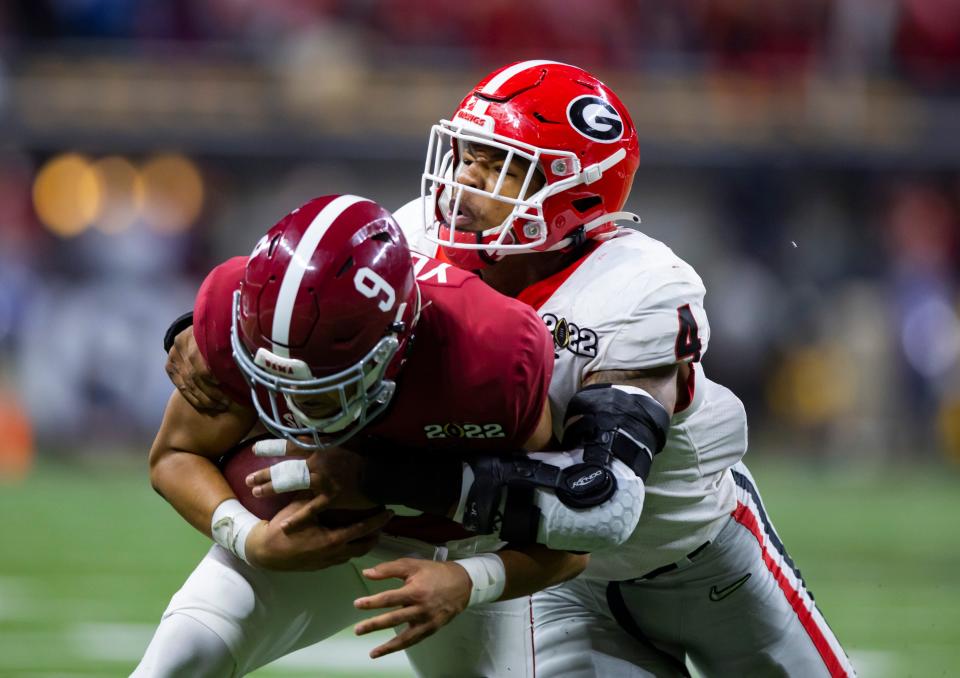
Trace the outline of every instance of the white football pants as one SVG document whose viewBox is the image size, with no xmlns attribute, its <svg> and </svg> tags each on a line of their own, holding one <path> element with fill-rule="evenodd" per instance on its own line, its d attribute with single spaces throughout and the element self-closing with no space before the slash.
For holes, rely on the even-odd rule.
<svg viewBox="0 0 960 678">
<path fill-rule="evenodd" d="M 745 466 L 738 463 L 731 471 L 737 484 L 737 507 L 713 542 L 662 573 L 628 582 L 575 579 L 534 595 L 536 678 L 648 677 L 685 676 L 688 657 L 703 676 L 798 677 L 804 678 L 854 676 L 854 669 L 817 607 L 766 514 L 754 482 Z"/>
<path fill-rule="evenodd" d="M 132 675 L 136 678 L 215 678 L 242 676 L 282 656 L 322 640 L 374 613 L 354 609 L 354 599 L 400 585 L 399 580 L 369 582 L 360 573 L 380 560 L 368 557 L 315 572 L 297 573 L 274 572 L 252 568 L 215 544 L 170 602 L 143 659 Z M 406 652 L 417 675 L 432 678 L 464 678 L 502 676 L 532 678 L 532 654 L 531 603 L 529 597 L 468 608 L 439 631 Z"/>
</svg>

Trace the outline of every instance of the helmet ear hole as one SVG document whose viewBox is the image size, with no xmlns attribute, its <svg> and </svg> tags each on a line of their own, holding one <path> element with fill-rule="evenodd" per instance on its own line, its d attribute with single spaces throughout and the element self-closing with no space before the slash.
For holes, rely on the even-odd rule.
<svg viewBox="0 0 960 678">
<path fill-rule="evenodd" d="M 349 256 L 344 263 L 335 275 L 335 278 L 340 278 L 345 273 L 353 266 L 354 262 L 353 257 Z"/>
<path fill-rule="evenodd" d="M 582 214 L 602 203 L 602 198 L 599 196 L 589 196 L 591 197 L 582 198 L 575 200 L 571 203 L 576 210 Z"/>
<path fill-rule="evenodd" d="M 273 237 L 270 242 L 267 255 L 270 259 L 274 254 L 279 243 L 282 238 L 282 234 L 279 233 Z"/>
</svg>

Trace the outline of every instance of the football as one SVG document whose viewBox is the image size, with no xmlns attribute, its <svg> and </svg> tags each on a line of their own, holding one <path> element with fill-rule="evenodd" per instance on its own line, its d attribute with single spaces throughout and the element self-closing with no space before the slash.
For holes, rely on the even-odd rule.
<svg viewBox="0 0 960 678">
<path fill-rule="evenodd" d="M 265 497 L 255 497 L 245 483 L 245 479 L 249 474 L 269 467 L 274 464 L 287 459 L 305 459 L 308 455 L 288 455 L 284 457 L 258 457 L 253 450 L 254 442 L 269 437 L 265 435 L 247 439 L 226 453 L 220 460 L 218 465 L 231 488 L 242 505 L 259 518 L 269 520 L 295 498 L 304 498 L 306 492 L 294 492 Z"/>
<path fill-rule="evenodd" d="M 260 519 L 270 520 L 283 508 L 296 499 L 309 499 L 312 495 L 310 491 L 291 492 L 267 497 L 255 497 L 245 482 L 245 478 L 250 474 L 284 460 L 295 459 L 306 459 L 310 454 L 296 455 L 287 455 L 283 457 L 258 457 L 253 450 L 253 446 L 257 441 L 272 437 L 266 434 L 243 441 L 224 455 L 217 464 L 240 503 Z M 383 507 L 362 510 L 334 509 L 325 511 L 317 516 L 318 522 L 327 527 L 337 527 L 350 524 L 375 514 Z"/>
</svg>

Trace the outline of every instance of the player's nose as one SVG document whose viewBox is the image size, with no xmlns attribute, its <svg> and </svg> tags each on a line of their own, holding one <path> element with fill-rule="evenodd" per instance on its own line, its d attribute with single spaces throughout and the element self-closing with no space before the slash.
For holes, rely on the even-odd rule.
<svg viewBox="0 0 960 678">
<path fill-rule="evenodd" d="M 477 166 L 481 163 L 474 162 L 469 165 L 461 164 L 456 177 L 457 183 L 474 188 L 481 188 L 485 178 L 482 169 Z"/>
</svg>

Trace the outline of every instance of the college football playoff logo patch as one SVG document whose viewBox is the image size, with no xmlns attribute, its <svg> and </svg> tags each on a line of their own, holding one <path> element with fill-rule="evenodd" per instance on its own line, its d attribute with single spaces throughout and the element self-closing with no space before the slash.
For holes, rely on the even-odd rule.
<svg viewBox="0 0 960 678">
<path fill-rule="evenodd" d="M 572 100 L 568 106 L 567 111 L 568 120 L 577 132 L 590 139 L 602 143 L 611 143 L 620 139 L 624 131 L 624 123 L 619 113 L 607 102 L 601 98 L 593 95 L 583 95 Z"/>
<path fill-rule="evenodd" d="M 574 354 L 592 358 L 597 355 L 598 336 L 594 330 L 587 328 L 583 328 L 551 313 L 546 313 L 542 317 L 554 340 L 555 352 L 555 358 L 558 358 L 560 350 L 567 350 Z"/>
</svg>

